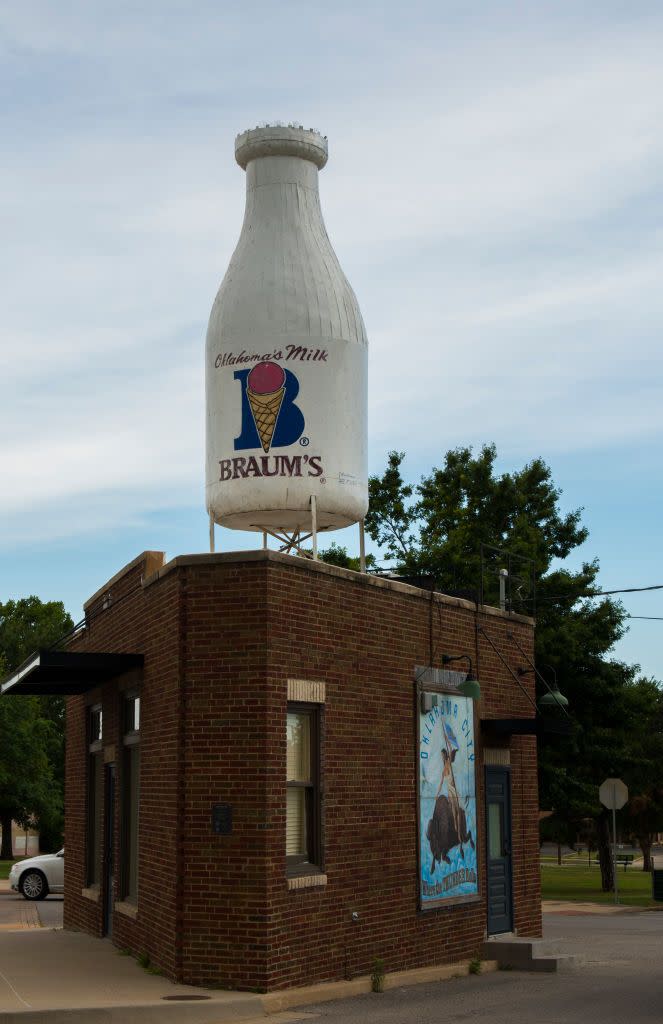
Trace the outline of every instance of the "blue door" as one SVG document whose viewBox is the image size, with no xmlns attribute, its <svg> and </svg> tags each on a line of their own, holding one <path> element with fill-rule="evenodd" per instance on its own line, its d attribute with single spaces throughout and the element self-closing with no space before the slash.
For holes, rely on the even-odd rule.
<svg viewBox="0 0 663 1024">
<path fill-rule="evenodd" d="M 487 930 L 489 935 L 513 931 L 512 875 L 511 842 L 511 791 L 510 768 L 501 766 L 486 766 L 486 827 L 487 849 Z"/>
</svg>

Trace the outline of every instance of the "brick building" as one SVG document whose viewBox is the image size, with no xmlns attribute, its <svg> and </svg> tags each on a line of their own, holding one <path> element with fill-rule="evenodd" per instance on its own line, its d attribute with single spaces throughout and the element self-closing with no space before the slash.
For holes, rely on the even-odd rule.
<svg viewBox="0 0 663 1024">
<path fill-rule="evenodd" d="M 400 583 L 265 550 L 179 557 L 166 564 L 160 552 L 144 552 L 87 601 L 85 626 L 61 652 L 42 652 L 13 684 L 16 692 L 67 692 L 67 723 L 65 928 L 111 935 L 115 945 L 146 955 L 168 976 L 185 982 L 270 990 L 368 973 L 377 956 L 389 971 L 473 958 L 487 933 L 514 930 L 524 936 L 540 935 L 536 745 L 532 674 L 519 679 L 516 669 L 533 657 L 533 620 Z M 466 674 L 442 670 L 442 655 L 470 656 L 482 689 L 480 701 L 467 700 L 456 688 Z"/>
</svg>

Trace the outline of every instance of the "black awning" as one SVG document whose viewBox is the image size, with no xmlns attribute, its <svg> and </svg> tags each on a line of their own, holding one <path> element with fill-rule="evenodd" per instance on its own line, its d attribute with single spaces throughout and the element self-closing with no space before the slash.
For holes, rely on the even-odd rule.
<svg viewBox="0 0 663 1024">
<path fill-rule="evenodd" d="M 551 734 L 558 735 L 570 735 L 572 731 L 571 720 L 537 716 L 536 718 L 482 719 L 481 724 L 482 733 L 489 736 L 530 735 L 542 736 Z"/>
<path fill-rule="evenodd" d="M 28 659 L 2 682 L 1 692 L 3 696 L 15 694 L 26 695 L 72 695 L 84 693 L 125 672 L 143 667 L 143 654 L 125 654 L 94 652 L 69 652 L 61 650 L 42 649 Z"/>
</svg>

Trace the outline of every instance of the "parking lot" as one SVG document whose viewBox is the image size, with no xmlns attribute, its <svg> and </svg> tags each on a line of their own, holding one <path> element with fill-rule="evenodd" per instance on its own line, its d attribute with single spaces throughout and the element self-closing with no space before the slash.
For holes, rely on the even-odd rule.
<svg viewBox="0 0 663 1024">
<path fill-rule="evenodd" d="M 663 941 L 663 912 L 574 913 L 572 909 L 559 914 L 545 914 L 544 919 L 544 937 L 565 940 L 564 951 L 582 956 L 583 964 L 577 968 L 557 974 L 535 974 L 505 971 L 439 983 L 392 990 L 378 996 L 368 995 L 349 1000 L 304 1008 L 323 1024 L 437 1024 L 441 1020 L 460 1020 L 480 1024 L 621 1024 L 659 1024 L 663 1016 L 660 993 L 663 980 L 663 963 L 660 952 Z M 301 1021 L 312 1018 L 302 1014 Z"/>
</svg>

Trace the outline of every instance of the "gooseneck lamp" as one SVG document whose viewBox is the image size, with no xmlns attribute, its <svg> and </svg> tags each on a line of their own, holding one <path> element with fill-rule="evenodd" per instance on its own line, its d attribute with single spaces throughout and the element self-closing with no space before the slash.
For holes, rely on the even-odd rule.
<svg viewBox="0 0 663 1024">
<path fill-rule="evenodd" d="M 548 691 L 539 699 L 538 704 L 540 710 L 545 711 L 550 711 L 557 708 L 566 709 L 569 703 L 568 699 L 563 694 L 559 688 L 556 671 L 552 665 L 541 666 L 551 672 L 553 676 L 553 684 L 550 686 L 540 672 L 536 672 L 536 669 L 527 669 L 520 667 L 516 670 L 519 676 L 523 676 L 535 672 L 543 681 L 547 687 Z"/>
<path fill-rule="evenodd" d="M 442 664 L 446 665 L 459 660 L 466 660 L 468 663 L 468 671 L 465 680 L 456 687 L 462 695 L 477 702 L 481 696 L 481 690 L 480 685 L 474 674 L 472 660 L 470 656 L 465 654 L 455 656 L 445 655 L 442 656 Z"/>
</svg>

